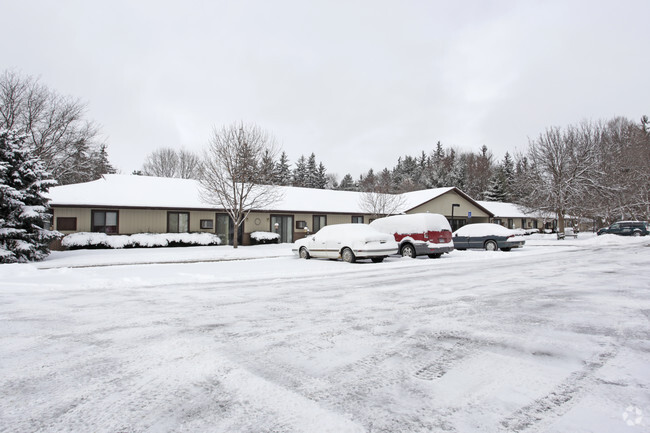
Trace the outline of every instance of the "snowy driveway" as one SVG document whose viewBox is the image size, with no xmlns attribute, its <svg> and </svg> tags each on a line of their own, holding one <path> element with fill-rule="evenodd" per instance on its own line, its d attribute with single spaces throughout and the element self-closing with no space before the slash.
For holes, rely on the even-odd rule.
<svg viewBox="0 0 650 433">
<path fill-rule="evenodd" d="M 0 267 L 0 432 L 66 431 L 103 432 L 428 432 L 648 431 L 650 424 L 650 239 L 595 240 L 583 243 L 530 246 L 509 253 L 455 252 L 438 260 L 390 258 L 383 264 L 334 262 L 283 257 L 243 261 L 39 270 L 29 265 L 7 265 Z"/>
</svg>

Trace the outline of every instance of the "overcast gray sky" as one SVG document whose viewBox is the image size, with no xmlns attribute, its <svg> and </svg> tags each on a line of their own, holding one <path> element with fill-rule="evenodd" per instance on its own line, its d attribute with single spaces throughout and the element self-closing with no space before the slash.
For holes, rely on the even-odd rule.
<svg viewBox="0 0 650 433">
<path fill-rule="evenodd" d="M 650 112 L 649 0 L 584 1 L 242 1 L 62 1 L 0 0 L 2 13 L 0 68 L 40 77 L 41 82 L 60 93 L 80 98 L 88 103 L 88 117 L 99 123 L 107 140 L 111 162 L 124 173 L 140 168 L 146 155 L 160 146 L 200 150 L 209 138 L 213 127 L 238 121 L 257 123 L 275 136 L 292 161 L 313 151 L 331 173 L 358 175 L 372 168 L 392 167 L 400 155 L 432 151 L 437 141 L 464 150 L 477 150 L 484 144 L 500 159 L 506 151 L 522 151 L 545 127 L 623 116 L 636 120 Z"/>
</svg>

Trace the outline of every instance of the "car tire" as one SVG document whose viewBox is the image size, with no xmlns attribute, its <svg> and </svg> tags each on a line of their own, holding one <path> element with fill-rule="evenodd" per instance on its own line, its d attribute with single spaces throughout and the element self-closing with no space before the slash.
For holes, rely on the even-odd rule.
<svg viewBox="0 0 650 433">
<path fill-rule="evenodd" d="M 634 231 L 632 234 L 632 236 L 637 237 L 641 236 L 641 232 L 637 230 L 638 231 Z"/>
<path fill-rule="evenodd" d="M 402 246 L 400 250 L 402 257 L 405 257 L 416 258 L 416 253 L 415 249 L 412 244 L 407 243 Z"/>
<path fill-rule="evenodd" d="M 372 257 L 371 260 L 373 263 L 379 263 L 383 262 L 383 261 L 385 257 Z"/>
<path fill-rule="evenodd" d="M 301 247 L 299 251 L 299 257 L 303 259 L 310 259 L 311 257 L 309 253 L 305 247 Z"/>
<path fill-rule="evenodd" d="M 436 253 L 432 254 L 428 254 L 428 257 L 432 259 L 437 259 L 441 257 L 442 255 L 442 253 Z"/>
<path fill-rule="evenodd" d="M 485 242 L 484 247 L 486 251 L 496 251 L 498 250 L 498 246 L 496 242 L 492 240 L 489 240 Z"/>
<path fill-rule="evenodd" d="M 354 254 L 350 248 L 344 248 L 341 253 L 342 260 L 349 263 L 353 263 L 357 260 Z"/>
</svg>

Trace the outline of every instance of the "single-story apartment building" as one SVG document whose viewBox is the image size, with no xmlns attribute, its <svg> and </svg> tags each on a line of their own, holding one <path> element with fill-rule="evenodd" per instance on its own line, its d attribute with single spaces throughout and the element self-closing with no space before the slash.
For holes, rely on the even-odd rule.
<svg viewBox="0 0 650 433">
<path fill-rule="evenodd" d="M 554 221 L 554 218 L 549 219 L 538 213 L 534 213 L 528 212 L 520 206 L 513 203 L 485 201 L 476 201 L 487 209 L 489 209 L 493 215 L 490 222 L 501 225 L 507 228 L 514 229 L 538 229 L 542 231 L 547 223 Z"/>
<path fill-rule="evenodd" d="M 541 231 L 557 231 L 557 215 L 546 212 L 531 212 L 527 211 L 522 207 L 514 203 L 481 201 L 476 201 L 482 206 L 489 210 L 493 215 L 490 221 L 511 229 L 537 229 Z M 592 220 L 566 215 L 565 218 L 565 227 L 570 227 L 575 231 L 589 231 L 593 230 L 594 225 Z"/>
<path fill-rule="evenodd" d="M 202 199 L 200 183 L 195 180 L 129 175 L 110 174 L 91 182 L 53 187 L 48 194 L 53 215 L 53 228 L 64 234 L 79 232 L 101 232 L 112 234 L 200 232 L 216 233 L 221 239 L 223 244 L 231 244 L 235 235 L 232 222 L 225 210 Z M 362 193 L 357 192 L 279 186 L 282 198 L 263 209 L 253 209 L 237 232 L 239 242 L 245 245 L 250 243 L 250 234 L 257 231 L 274 232 L 280 235 L 281 242 L 293 242 L 309 233 L 318 231 L 322 226 L 345 223 L 370 223 L 372 216 L 361 205 Z M 488 222 L 495 216 L 490 210 L 455 187 L 445 187 L 400 194 L 402 203 L 399 213 L 418 213 L 427 212 L 445 215 L 454 229 L 471 222 Z"/>
</svg>

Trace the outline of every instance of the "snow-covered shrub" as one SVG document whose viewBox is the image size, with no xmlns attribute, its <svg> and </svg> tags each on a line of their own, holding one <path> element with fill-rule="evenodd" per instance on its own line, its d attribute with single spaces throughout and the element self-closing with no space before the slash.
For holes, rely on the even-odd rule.
<svg viewBox="0 0 650 433">
<path fill-rule="evenodd" d="M 106 249 L 139 248 L 171 247 L 182 246 L 202 246 L 219 245 L 221 242 L 217 235 L 206 233 L 166 233 L 160 234 L 144 233 L 129 235 L 109 235 L 102 233 L 96 233 L 80 232 L 65 236 L 62 241 L 62 246 L 68 249 Z"/>
<path fill-rule="evenodd" d="M 23 262 L 41 260 L 48 255 L 50 242 L 61 235 L 57 232 L 44 229 L 44 225 L 49 219 L 47 199 L 41 195 L 56 183 L 45 169 L 30 145 L 25 142 L 25 137 L 16 135 L 13 131 L 0 130 L 0 263 Z"/>
<path fill-rule="evenodd" d="M 251 233 L 250 238 L 251 236 L 251 244 L 255 245 L 262 244 L 275 244 L 279 243 L 280 235 L 277 233 L 258 231 Z"/>
</svg>

